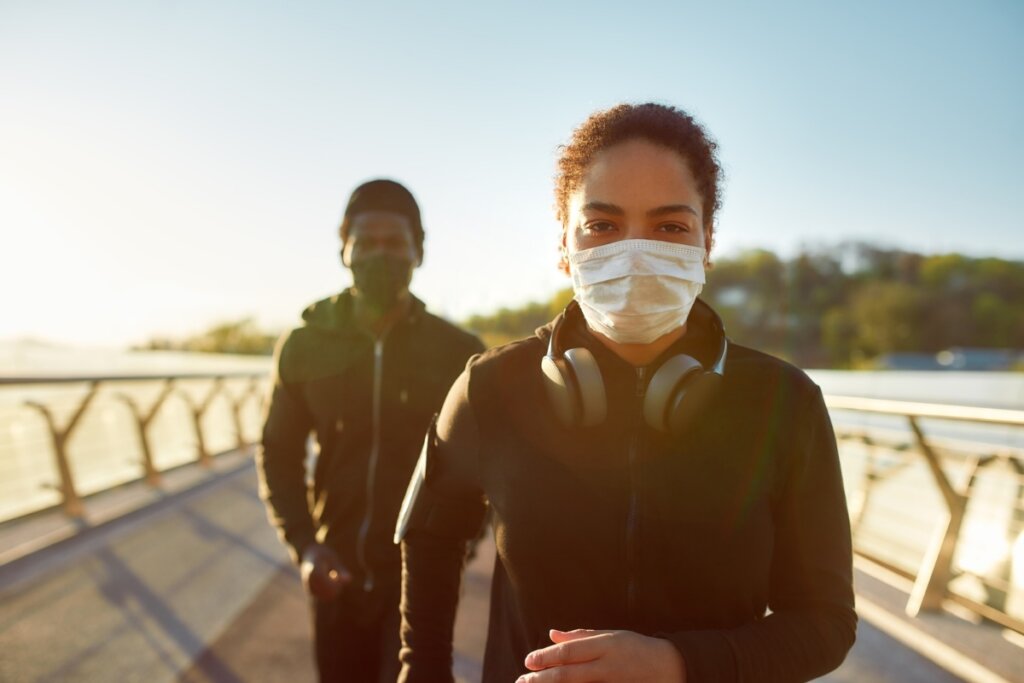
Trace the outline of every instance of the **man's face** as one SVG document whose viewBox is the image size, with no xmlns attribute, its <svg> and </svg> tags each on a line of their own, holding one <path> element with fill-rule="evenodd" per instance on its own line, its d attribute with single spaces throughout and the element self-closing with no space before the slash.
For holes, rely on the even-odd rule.
<svg viewBox="0 0 1024 683">
<path fill-rule="evenodd" d="M 343 246 L 342 257 L 344 265 L 350 267 L 369 257 L 380 255 L 387 255 L 397 259 L 406 260 L 413 266 L 419 265 L 420 260 L 416 249 L 412 226 L 409 220 L 405 215 L 390 211 L 365 211 L 355 215 L 352 219 L 347 241 Z"/>
</svg>

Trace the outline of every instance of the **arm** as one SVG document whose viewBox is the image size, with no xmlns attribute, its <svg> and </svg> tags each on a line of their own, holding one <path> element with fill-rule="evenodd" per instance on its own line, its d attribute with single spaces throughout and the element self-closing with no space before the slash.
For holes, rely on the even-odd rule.
<svg viewBox="0 0 1024 683">
<path fill-rule="evenodd" d="M 286 361 L 292 341 L 291 335 L 286 335 L 279 344 L 275 355 L 271 394 L 269 399 L 261 441 L 255 456 L 261 497 L 266 503 L 270 520 L 288 547 L 295 563 L 301 562 L 304 551 L 315 541 L 315 530 L 308 502 L 308 489 L 305 478 L 306 443 L 313 426 L 313 419 L 302 397 L 293 386 L 288 385 L 282 375 L 282 364 Z"/>
<path fill-rule="evenodd" d="M 753 680 L 776 683 L 793 683 L 810 680 L 839 666 L 854 641 L 857 622 L 852 585 L 852 555 L 849 523 L 834 432 L 819 389 L 807 398 L 800 414 L 807 425 L 789 463 L 779 502 L 775 508 L 776 532 L 769 601 L 772 614 L 763 619 L 732 631 L 697 631 L 666 634 L 684 657 L 688 682 L 695 683 Z"/>
<path fill-rule="evenodd" d="M 467 541 L 476 535 L 486 510 L 477 469 L 478 433 L 469 400 L 469 372 L 468 368 L 452 386 L 436 424 L 428 433 L 403 509 L 395 539 L 402 542 L 403 570 L 401 611 L 402 615 L 401 683 L 452 681 L 452 634 Z"/>
</svg>

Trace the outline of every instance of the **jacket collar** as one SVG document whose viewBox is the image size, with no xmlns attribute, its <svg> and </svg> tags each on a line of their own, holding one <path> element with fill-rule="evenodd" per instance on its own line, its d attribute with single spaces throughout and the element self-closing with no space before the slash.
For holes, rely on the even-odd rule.
<svg viewBox="0 0 1024 683">
<path fill-rule="evenodd" d="M 698 360 L 706 369 L 710 369 L 717 359 L 724 334 L 718 315 L 710 305 L 698 297 L 688 317 L 686 333 L 668 348 L 648 366 L 650 372 L 656 371 L 668 358 L 680 354 L 690 355 Z M 566 308 L 548 324 L 536 330 L 536 336 L 548 347 L 555 325 L 561 323 L 561 350 L 582 346 L 587 348 L 593 353 L 602 371 L 627 372 L 634 375 L 634 368 L 599 341 L 588 327 L 577 302 L 573 299 Z"/>
<path fill-rule="evenodd" d="M 336 334 L 363 334 L 362 330 L 354 322 L 354 296 L 350 287 L 338 294 L 316 302 L 307 307 L 301 316 L 308 327 Z M 410 293 L 410 305 L 405 316 L 395 323 L 395 328 L 411 326 L 417 324 L 426 313 L 425 304 L 415 296 Z"/>
</svg>

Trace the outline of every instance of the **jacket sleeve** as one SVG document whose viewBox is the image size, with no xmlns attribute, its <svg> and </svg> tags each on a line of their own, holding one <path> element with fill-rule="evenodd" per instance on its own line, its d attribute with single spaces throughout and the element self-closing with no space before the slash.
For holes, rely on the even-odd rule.
<svg viewBox="0 0 1024 683">
<path fill-rule="evenodd" d="M 837 668 L 854 642 L 857 622 L 852 585 L 852 558 L 850 528 L 834 433 L 820 390 L 814 390 L 802 413 L 802 423 L 807 425 L 798 441 L 783 482 L 780 499 L 776 507 L 775 544 L 769 598 L 770 614 L 757 622 L 729 631 L 696 631 L 662 634 L 677 646 L 686 663 L 687 683 L 758 681 L 769 683 L 794 683 L 808 681 Z"/>
<path fill-rule="evenodd" d="M 411 513 L 402 538 L 401 661 L 400 683 L 432 683 L 452 681 L 452 649 L 453 627 L 468 541 L 477 535 L 486 511 L 478 470 L 479 435 L 469 396 L 470 371 L 468 367 L 451 388 L 437 421 L 436 434 L 428 434 L 421 457 L 422 477 L 414 500 L 407 500 Z M 410 486 L 410 497 L 414 488 L 415 480 Z"/>
<path fill-rule="evenodd" d="M 259 481 L 260 495 L 267 505 L 269 518 L 288 547 L 293 560 L 298 563 L 305 547 L 315 540 L 315 530 L 309 506 L 305 467 L 307 441 L 313 426 L 313 418 L 301 394 L 295 386 L 287 384 L 281 370 L 294 343 L 292 335 L 286 335 L 279 344 L 275 356 L 271 392 L 266 412 L 261 441 L 257 449 L 255 458 Z"/>
</svg>

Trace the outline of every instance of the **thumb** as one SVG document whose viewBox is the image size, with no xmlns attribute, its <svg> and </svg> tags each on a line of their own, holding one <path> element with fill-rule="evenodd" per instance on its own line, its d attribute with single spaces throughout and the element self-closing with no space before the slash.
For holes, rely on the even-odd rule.
<svg viewBox="0 0 1024 683">
<path fill-rule="evenodd" d="M 333 561 L 328 565 L 326 573 L 328 578 L 331 582 L 343 585 L 349 583 L 352 579 L 351 573 L 338 561 Z"/>
<path fill-rule="evenodd" d="M 610 633 L 610 631 L 603 630 L 583 629 L 577 629 L 570 631 L 562 631 L 555 629 L 549 629 L 549 636 L 553 643 L 560 643 Z"/>
<path fill-rule="evenodd" d="M 332 569 L 328 574 L 328 578 L 333 582 L 342 585 L 348 584 L 352 579 L 351 574 L 343 568 L 336 570 Z"/>
</svg>

